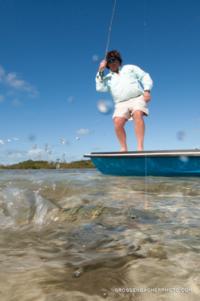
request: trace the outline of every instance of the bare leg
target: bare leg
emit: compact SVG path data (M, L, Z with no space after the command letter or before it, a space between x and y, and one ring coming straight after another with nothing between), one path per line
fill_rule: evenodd
M127 120L125 119L127 118L119 117L115 117L114 120L115 131L121 147L120 151L127 151L126 134L124 127L125 124Z
M133 117L135 125L135 132L137 140L137 149L138 151L142 151L144 147L144 142L145 126L143 117L144 113L143 112L138 110L133 113Z

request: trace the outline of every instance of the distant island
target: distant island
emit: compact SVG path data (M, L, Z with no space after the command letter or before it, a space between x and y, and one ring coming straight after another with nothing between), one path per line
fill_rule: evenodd
M59 169L78 168L95 168L91 160L84 160L69 162L70 163L62 162L57 162L39 161L28 160L26 161L20 162L16 164L8 165L0 165L0 169Z

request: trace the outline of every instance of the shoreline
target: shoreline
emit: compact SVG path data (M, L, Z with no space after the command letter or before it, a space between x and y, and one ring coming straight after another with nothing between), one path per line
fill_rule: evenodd
M82 169L87 168L95 168L95 167L91 161L92 160L82 160L70 162L69 163L63 162L51 162L40 160L35 161L33 160L26 160L28 161L23 161L15 164L9 165L4 165L0 164L0 170L19 169L63 169L78 168Z

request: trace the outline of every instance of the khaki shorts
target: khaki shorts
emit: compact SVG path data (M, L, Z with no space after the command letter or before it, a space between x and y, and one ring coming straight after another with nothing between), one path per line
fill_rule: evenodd
M149 114L149 109L148 111L146 100L145 102L144 97L143 95L137 96L139 97L128 99L130 100L120 102L115 105L115 108L114 113L112 118L114 119L116 117L123 117L127 119L132 119L132 116L134 112L138 110L143 112L146 116Z

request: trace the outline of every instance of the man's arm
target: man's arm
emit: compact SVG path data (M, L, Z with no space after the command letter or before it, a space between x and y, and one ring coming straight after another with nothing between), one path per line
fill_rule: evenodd
M104 79L104 69L106 68L106 64L107 64L106 60L104 60L100 63L99 67L98 72L96 76L96 90L99 92L108 92L108 87L105 80Z
M148 73L147 73L143 70L137 66L134 66L134 70L137 76L137 77L143 86L144 90L144 99L146 102L150 101L151 97L151 90L153 86L153 81Z

